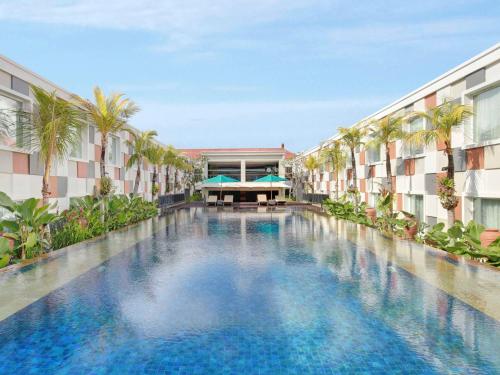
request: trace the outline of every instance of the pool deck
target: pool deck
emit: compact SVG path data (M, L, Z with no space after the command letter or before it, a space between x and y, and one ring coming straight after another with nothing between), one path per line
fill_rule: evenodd
M442 251L410 241L387 238L374 229L349 222L337 220L327 215L317 214L317 208L307 207L280 207L269 210L263 206L253 210L259 214L265 214L300 210L309 217L312 224L326 233L335 234L375 253L377 257L411 273L421 279L455 297L500 322L500 274L499 270L460 258L455 258ZM93 268L97 267L104 262L169 225L172 219L180 211L175 211L166 216L148 220L112 233L100 238L87 241L64 248L37 262L22 268L0 273L0 321L6 318ZM229 215L239 215L240 208L223 207L209 207L208 211L223 212Z

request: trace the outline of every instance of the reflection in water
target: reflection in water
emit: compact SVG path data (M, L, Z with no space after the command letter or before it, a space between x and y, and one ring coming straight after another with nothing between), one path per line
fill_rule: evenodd
M500 325L497 321L433 286L437 284L458 294L471 292L459 286L465 276L472 285L479 279L484 286L489 276L482 271L465 270L406 243L393 243L364 228L305 212L279 209L244 212L214 208L184 210L173 213L174 220L159 232L79 277L0 323L0 373L27 373L31 368L55 374L59 371L69 373L242 373L361 373L445 373L449 372L490 373L500 371L499 348ZM427 274L425 281L415 276L423 271Z

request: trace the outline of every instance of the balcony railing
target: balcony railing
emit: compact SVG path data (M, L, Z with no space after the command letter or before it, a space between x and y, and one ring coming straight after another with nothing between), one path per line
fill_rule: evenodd
M158 201L158 207L161 209L168 208L168 207L177 203L182 202L185 200L185 194L183 193L179 193L175 194L171 194L163 195L159 196Z

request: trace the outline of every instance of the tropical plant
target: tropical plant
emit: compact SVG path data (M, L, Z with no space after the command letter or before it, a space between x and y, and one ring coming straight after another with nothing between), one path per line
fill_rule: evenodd
M4 233L3 236L14 240L14 250L17 256L23 260L27 258L31 258L49 249L47 225L56 220L58 216L49 212L52 207L48 205L39 206L39 200L35 198L30 198L20 203L14 202L5 192L0 192L0 206L6 209L11 213L13 217L0 221L0 229L6 228L8 232Z
M7 238L1 237L0 238L0 268L2 268L8 265L10 261L11 257L11 253L12 253L9 241Z
M125 129L129 118L140 110L134 102L127 98L122 94L118 93L112 93L107 98L99 87L94 87L94 99L95 103L77 96L75 98L78 104L83 110L87 117L94 124L101 135L100 175L101 181L106 175L105 165L106 163L106 153L108 145L108 138L110 134L119 132Z
M418 145L440 143L445 145L443 151L446 155L448 160L447 171L447 180L443 182L447 190L446 194L440 195L441 204L448 212L448 226L451 227L455 221L455 214L454 209L458 203L458 199L454 197L455 191L454 173L455 171L453 153L451 142L452 134L452 129L458 126L465 120L473 114L471 106L459 104L446 99L441 105L430 109L428 113L422 112L416 112L412 115L427 119L428 125L427 129L417 131L410 134L405 138L407 142Z
M366 215L366 203L364 202L357 204L356 201L351 200L347 195L343 195L339 200L335 200L327 199L323 202L323 206L330 215L334 216L339 219L349 220L356 223L363 224L368 226L372 226L372 223Z
M178 152L173 146L169 145L165 150L163 163L165 166L165 193L171 192L170 191L170 172L172 167L173 167L177 164L177 160L179 156Z
M112 179L108 176L104 176L104 177L100 179L100 185L99 194L104 197L110 195L113 191L113 184Z
M51 170L54 161L61 160L67 158L75 146L81 141L81 130L84 125L84 118L82 112L75 104L58 97L55 91L48 92L36 86L31 86L31 92L33 93L35 110L28 112L20 110L16 113L17 124L6 124L15 127L20 144L24 148L31 152L38 152L44 167L41 189L43 204L48 204L50 193L49 183ZM10 118L2 116L0 120Z
M401 236L403 228L406 224L406 220L400 218L398 212L392 212L393 200L393 195L389 193L386 189L380 196L376 204L376 208L379 215L376 220L375 226L382 232L386 234L390 234L394 233Z
M203 196L202 196L201 192L195 192L189 197L187 201L190 202L198 202L203 200Z
M367 133L366 129L361 127L361 125L357 125L350 128L344 128L342 127L338 129L340 134L342 143L349 149L350 153L351 164L353 185L352 189L357 191L357 174L355 156L355 149L360 146L364 144L363 139Z
M128 146L132 148L133 151L128 160L126 166L127 169L131 169L135 164L137 167L133 192L134 195L137 195L139 187L141 176L141 168L143 161L146 156L146 151L150 146L151 142L156 135L157 137L157 131L145 131L140 133L130 132L133 138L132 141L128 140L126 142Z
M174 166L175 170L174 171L174 188L176 191L179 187L178 180L178 172L181 171L186 172L190 167L188 162L187 159L181 156L179 156L175 159Z
M309 173L311 174L312 178L312 183L311 185L313 195L314 193L314 187L315 183L314 178L314 171L318 168L320 164L317 158L312 155L309 155L304 162L304 166Z
M61 215L61 219L63 222L63 226L53 232L52 239L52 245L55 250L105 233L110 230L115 230L130 224L136 223L142 220L156 216L158 213L156 204L148 202L139 196L131 195L130 197L123 195L115 195L110 197L105 197L100 199L88 196L83 198L77 199L69 210L64 211ZM105 220L101 221L101 215L104 211ZM101 206L105 206L102 212L101 211Z
M384 146L385 150L385 161L387 181L387 188L390 194L393 194L393 189L391 176L392 176L390 152L390 144L404 137L404 133L402 127L404 119L402 116L391 116L389 115L379 120L372 122L372 126L370 130L371 140L365 145L368 147L377 147ZM390 207L391 213L392 211L392 207Z
M165 153L164 148L160 145L151 143L145 151L145 155L149 162L153 165L152 188L152 200L154 201L159 189L157 185L158 181L158 173L159 169L163 163L164 159L164 155Z
M345 153L343 149L341 141L335 140L326 148L322 149L321 154L322 158L330 162L334 173L335 173L335 199L338 200L339 198L339 187L338 189L339 181L339 171L345 168L347 158Z

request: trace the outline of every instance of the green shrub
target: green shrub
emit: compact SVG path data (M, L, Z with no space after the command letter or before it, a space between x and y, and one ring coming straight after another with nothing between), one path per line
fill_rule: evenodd
M38 206L39 200L35 198L26 199L20 203L15 202L6 194L0 191L0 207L4 207L12 214L12 218L7 219L0 221L0 230L8 229L4 236L14 240L14 255L23 260L35 257L48 250L50 246L48 235L47 226L49 224L57 219L57 215L50 213L49 210L54 207L48 205Z
M203 198L201 192L195 192L188 198L188 202L198 202L203 200Z
M323 203L323 207L326 209L329 214L338 218L351 221L365 225L372 226L370 221L366 215L366 208L367 206L365 202L357 204L349 199L345 194L339 200L335 201L330 199L326 199Z
M480 237L485 228L484 226L471 221L465 226L461 221L457 220L447 231L444 231L444 223L439 223L430 228L422 237L422 241L427 244L458 255L462 255L467 258L474 259L489 263L496 266L500 266L500 238L493 242L487 247L481 246Z
M91 238L101 235L111 230L115 230L140 221L156 216L158 212L156 204L145 200L136 196L115 195L110 197L103 197L101 200L93 197L85 197L76 200L70 209L63 212L61 216L65 222L62 228L56 231L53 236L52 244L54 249L64 247Z

